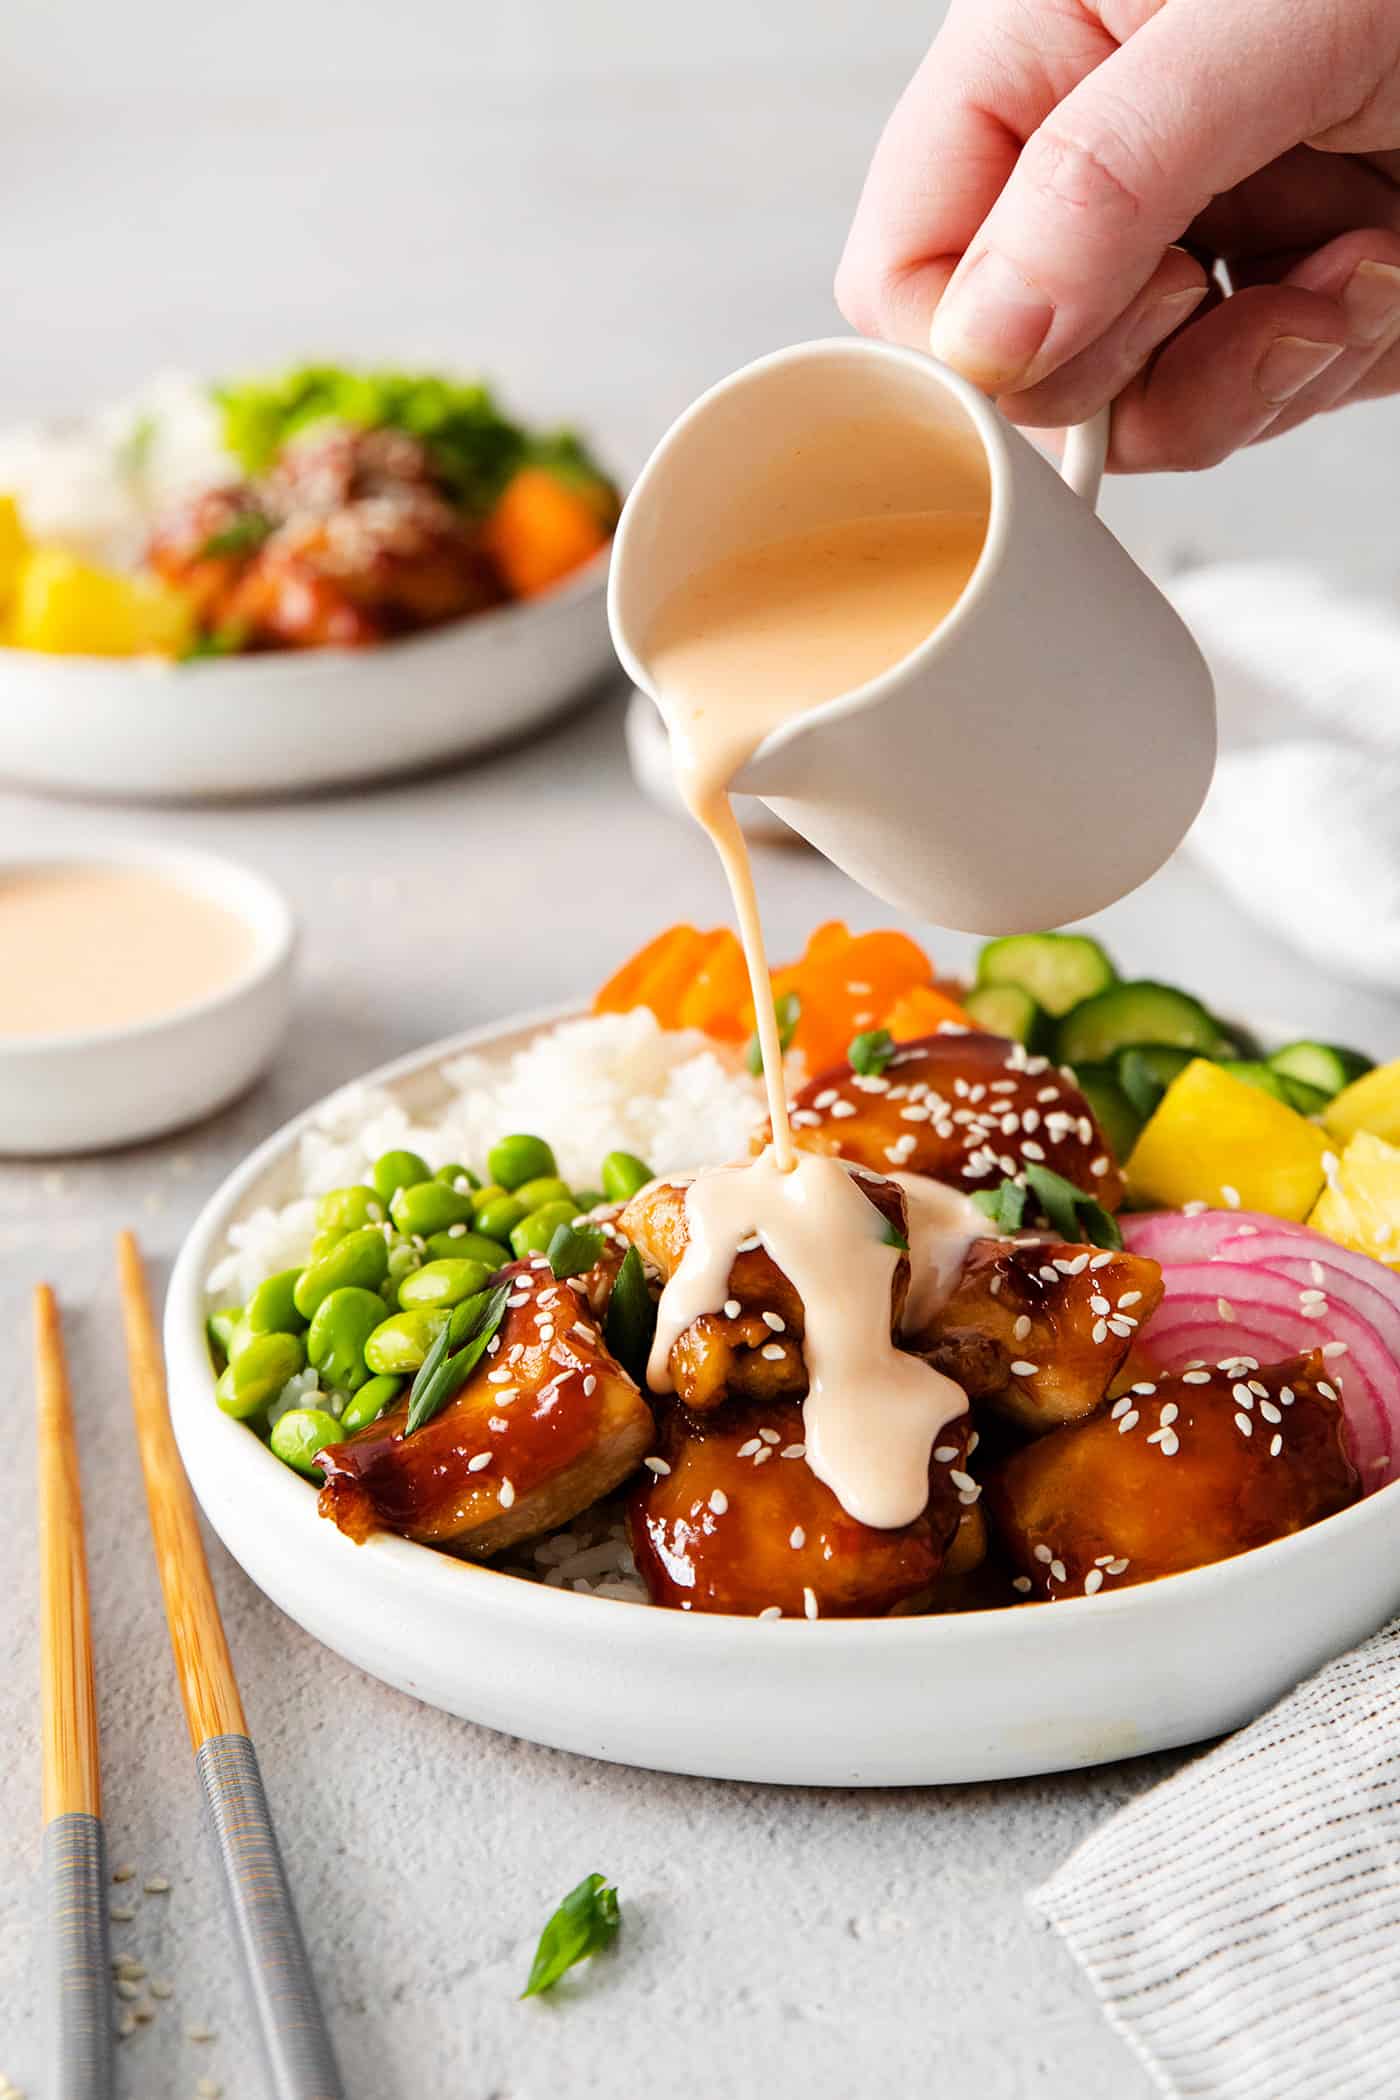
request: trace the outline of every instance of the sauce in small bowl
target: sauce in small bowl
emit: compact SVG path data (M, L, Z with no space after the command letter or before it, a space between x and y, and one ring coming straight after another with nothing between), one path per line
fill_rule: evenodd
M200 852L114 849L0 861L0 1152L25 1155L93 1150L151 1137L195 1120L241 1092L267 1064L286 1027L294 936L291 914L279 894L252 872Z

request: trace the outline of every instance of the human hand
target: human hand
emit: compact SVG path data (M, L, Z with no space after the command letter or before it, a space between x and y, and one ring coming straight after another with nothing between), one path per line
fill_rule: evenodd
M943 29L889 121L873 160L836 281L839 307L861 332L934 350L1028 426L1074 424L1115 400L1110 466L1120 471L1202 467L1343 402L1400 391L1400 9L1395 0L954 0ZM1217 260L1228 270L1229 297L1214 277Z

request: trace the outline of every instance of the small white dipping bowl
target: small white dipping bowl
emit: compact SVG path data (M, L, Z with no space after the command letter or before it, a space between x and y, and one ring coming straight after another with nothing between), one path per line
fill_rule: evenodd
M1118 1592L1044 1605L936 1616L813 1622L691 1615L555 1589L382 1533L358 1547L318 1514L315 1489L281 1465L253 1433L218 1410L205 1336L205 1283L234 1220L294 1195L298 1139L317 1114L313 1108L268 1141L215 1193L184 1245L168 1288L165 1340L175 1432L192 1485L214 1529L254 1582L292 1619L368 1673L441 1709L536 1742L613 1761L710 1777L795 1784L882 1786L996 1779L1100 1763L1203 1739L1242 1725L1324 1661L1367 1635L1400 1605L1400 1486L1394 1485L1300 1534L1209 1567ZM512 1050L542 1024L539 1017L438 1044L367 1076L422 1113L443 1097L437 1067L463 1050Z
M295 935L293 916L279 892L260 876L232 862L195 850L113 847L0 857L0 881L40 869L139 867L228 910L247 926L255 939L251 957L223 989L148 1020L84 1032L0 1038L0 1154L32 1156L95 1151L159 1136L197 1120L234 1098L251 1084L272 1058L287 1026Z
M363 649L292 650L176 664L161 660L60 656L0 647L0 778L49 791L107 799L200 800L299 793L410 772L438 761L459 759L524 733L567 708L616 666L604 612L608 551L604 549L572 578L537 598L504 606L410 637Z

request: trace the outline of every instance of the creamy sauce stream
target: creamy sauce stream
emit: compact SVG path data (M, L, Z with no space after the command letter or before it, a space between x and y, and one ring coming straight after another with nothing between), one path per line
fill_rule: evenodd
M85 1033L157 1018L203 999L231 984L251 962L257 941L251 928L232 912L146 867L76 863L24 868L0 878L0 1037Z
M663 1293L648 1377L655 1390L668 1390L670 1348L689 1325L724 1306L735 1255L755 1235L803 1300L809 1392L804 1407L807 1462L856 1520L886 1529L912 1522L927 1505L929 1456L940 1431L967 1407L962 1388L891 1341L891 1291L899 1254L887 1239L886 1225L848 1163L793 1148L780 1042L747 846L728 799L730 785L762 740L786 719L879 676L918 646L956 604L976 564L985 532L985 512L927 511L858 516L741 551L697 573L664 605L648 643L682 797L717 847L731 889L752 988L773 1139L757 1160L701 1173L686 1188L687 1249ZM922 1325L953 1284L980 1217L964 1198L913 1176L899 1177L909 1203L914 1282L905 1328Z

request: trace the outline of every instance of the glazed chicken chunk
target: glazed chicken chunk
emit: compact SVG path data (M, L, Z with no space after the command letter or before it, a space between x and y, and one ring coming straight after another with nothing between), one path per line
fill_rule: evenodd
M1000 1467L987 1488L991 1528L1016 1568L1015 1586L1021 1593L1052 1601L1142 1582L1216 1562L1302 1529L1356 1501L1361 1489L1344 1442L1338 1375L1319 1349L1265 1368L1248 1356L1138 1384L1092 1419L1062 1428L1017 1452Z
M726 1306L693 1322L674 1343L668 1366L675 1395L689 1408L702 1412L731 1398L763 1400L803 1396L808 1386L802 1346L806 1324L802 1302L789 1280L760 1245L740 1252L732 1265ZM660 1180L651 1184L627 1205L619 1222L621 1230L666 1282L678 1269L688 1242L685 1184ZM861 1184L873 1205L903 1239L905 1222L905 1201L897 1185L876 1175L861 1176ZM897 1333L908 1282L907 1255L895 1264L891 1309L891 1334Z
M1160 1303L1163 1279L1155 1261L1128 1253L1054 1242L987 1239L974 1242L951 1294L915 1344L937 1367L963 1384L973 1398L992 1400L999 1412L1033 1434L1091 1414L1103 1400L1141 1329Z
M916 1521L897 1529L874 1529L854 1520L806 1464L801 1407L787 1399L696 1417L671 1404L661 1422L659 1469L644 1476L629 1501L628 1527L636 1563L654 1602L677 1610L754 1616L880 1616L926 1604L944 1572L964 1572L980 1558L985 1544L977 1488L966 1470L970 1431L966 1416L948 1426L933 1455L928 1506Z
M619 1485L651 1445L652 1416L642 1393L606 1350L582 1293L556 1278L543 1258L503 1270L500 1278L513 1286L502 1325L465 1385L428 1423L406 1437L407 1400L349 1441L321 1451L321 1511L359 1543L380 1528L478 1560L561 1525Z
M969 1191L995 1187L1031 1164L1045 1165L1113 1211L1123 1199L1122 1177L1081 1093L1070 1078L1044 1058L1029 1056L1022 1045L981 1033L946 1032L900 1046L882 1073L860 1074L846 1064L817 1076L796 1098L791 1116L795 1141L805 1148L857 1161L876 1172L919 1173ZM769 1140L766 1129L755 1141L756 1150Z

